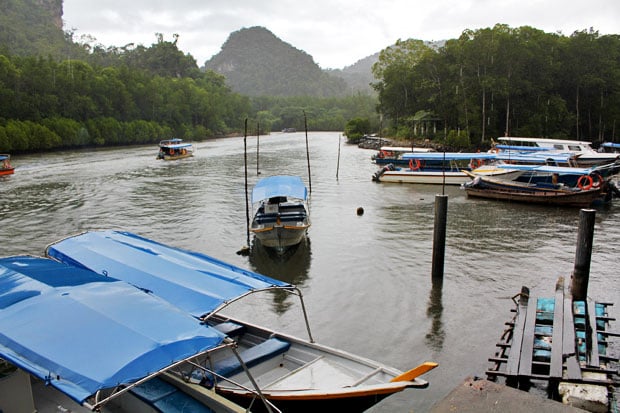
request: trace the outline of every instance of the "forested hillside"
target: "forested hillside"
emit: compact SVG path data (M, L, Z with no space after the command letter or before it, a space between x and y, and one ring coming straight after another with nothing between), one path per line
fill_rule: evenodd
M348 92L346 84L342 79L331 76L325 72L316 64L311 56L304 52L279 39L268 30L262 27L252 27L233 32L223 46L220 52L211 59L205 63L205 67L225 76L229 85L237 92L250 96L302 96L325 97L344 96Z

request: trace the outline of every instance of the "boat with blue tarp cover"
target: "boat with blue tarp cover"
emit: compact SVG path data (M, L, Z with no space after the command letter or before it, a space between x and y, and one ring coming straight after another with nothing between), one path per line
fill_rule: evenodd
M402 158L403 154L412 152L417 153L421 153L434 152L433 148L411 147L389 146L382 146L379 151L371 156L371 160L375 163L379 165L393 164L396 165L408 165L408 160Z
M408 167L396 167L391 164L387 165L375 172L371 180L378 182L436 184L460 185L470 180L463 170L473 171L476 173L494 175L498 174L509 175L510 171L503 169L498 169L495 165L496 154L476 152L471 153L451 152L430 152L426 153L404 153L401 158L408 163Z
M0 258L0 358L12 366L0 379L0 410L49 412L68 411L95 411L133 412L176 411L164 407L178 405L192 406L194 412L240 412L245 410L218 395L199 386L182 381L170 372L179 367L208 356L209 352L234 354L232 342L219 329L199 324L191 315L166 301L120 280L47 258L28 256Z
M160 141L159 146L159 151L156 159L169 160L183 159L184 158L192 157L194 153L194 148L192 144L184 142L182 139L176 138L165 140Z
M220 357L216 354L203 361L204 369L189 369L183 373L188 379L207 387L213 386L217 392L243 405L248 405L257 397L246 389L253 387L247 377L253 377L263 396L284 411L315 411L322 408L333 410L363 411L389 395L409 387L424 388L429 384L418 376L436 367L436 363L426 362L406 372L352 354L315 343L309 329L301 291L294 286L226 263L203 254L168 246L127 232L115 231L94 231L73 236L49 245L46 250L48 256L61 261L126 281L165 300L225 333L235 342L240 356L249 370L250 376L240 373L240 363L229 357ZM304 340L243 321L224 316L220 311L228 305L254 293L278 289L296 295L300 298L309 340Z
M0 176L5 175L10 175L14 173L14 169L15 169L12 165L10 161L10 155L8 154L0 154Z
M559 167L547 165L499 165L498 167L527 174L525 178L516 178L512 180L498 179L494 177L475 174L465 171L472 180L462 185L468 196L518 202L523 202L562 206L589 207L611 201L613 193L617 190L611 181L598 172L598 168L581 168Z
M299 244L311 226L308 202L308 191L300 176L277 175L264 178L258 181L252 191L251 199L253 210L253 218L249 229L260 241L263 246L274 249L281 254L288 248Z

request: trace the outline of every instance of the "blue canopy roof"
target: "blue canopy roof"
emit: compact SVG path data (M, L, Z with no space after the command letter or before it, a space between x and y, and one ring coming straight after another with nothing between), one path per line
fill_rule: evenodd
M45 258L26 256L0 258L0 357L46 382L81 403L99 390L131 383L158 372L174 363L219 345L225 336L214 329L198 323L194 318L163 300L146 293L124 282Z
M587 175L593 172L596 169L590 168L566 167L561 166L543 165L535 165L513 164L502 164L497 166L504 169L528 171L543 173L556 173L564 175Z
M128 282L138 287L149 291L197 317L201 317L214 311L227 302L252 292L276 287L295 289L292 285L226 263L203 254L167 246L128 232L114 231L104 231L88 232L62 240L48 246L46 253L50 257Z
M603 147L616 148L620 148L620 143L608 142L606 142L600 145Z
M477 152L472 153L458 152L433 152L421 153L415 152L413 153L406 153L402 155L402 159L435 160L440 161L444 159L447 160L460 160L483 159L495 159L495 153Z
M252 203L258 202L273 197L283 196L306 200L307 198L307 189L299 176L282 176L273 176L264 178L258 181L253 190L252 195Z

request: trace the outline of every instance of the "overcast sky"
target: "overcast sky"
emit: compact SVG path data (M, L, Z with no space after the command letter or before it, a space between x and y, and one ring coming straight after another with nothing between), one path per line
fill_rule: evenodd
M179 35L178 48L192 55L200 66L218 52L231 33L246 27L263 26L283 41L311 55L321 68L343 68L392 44L398 39L443 40L457 38L463 30L492 27L499 22L511 27L530 26L548 32L560 32L567 36L578 30L593 28L601 34L620 34L620 0L343 0L85 0L63 0L65 30L75 29L77 36L88 34L105 46L123 46L129 43L142 44L147 47L156 42L155 33L162 33L166 41L172 41L175 33Z

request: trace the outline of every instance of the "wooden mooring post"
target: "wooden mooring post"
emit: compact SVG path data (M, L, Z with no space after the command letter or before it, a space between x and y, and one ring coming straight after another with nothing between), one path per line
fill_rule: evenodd
M579 222L576 251L574 266L570 288L573 300L586 300L588 288L592 249L595 218L595 209L580 209Z
M435 200L435 214L433 246L432 263L432 280L435 281L443 280L446 234L447 211L448 197L449 196L437 194Z

